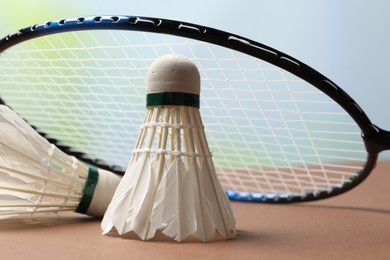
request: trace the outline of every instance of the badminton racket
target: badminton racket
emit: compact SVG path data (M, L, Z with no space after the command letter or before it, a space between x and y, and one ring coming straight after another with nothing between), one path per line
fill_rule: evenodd
M196 24L158 18L131 16L90 16L56 20L34 25L9 34L0 41L0 100L19 114L43 135L65 152L98 167L120 173L126 169L143 119L145 107L145 77L150 64L158 57L172 53L183 55L195 63L200 72L202 82L201 101L200 107L207 137L219 179L229 198L233 200L281 203L317 200L337 195L347 191L361 183L373 169L380 152L390 148L389 132L383 130L374 125L355 101L335 83L314 69L294 58L275 49L241 36Z

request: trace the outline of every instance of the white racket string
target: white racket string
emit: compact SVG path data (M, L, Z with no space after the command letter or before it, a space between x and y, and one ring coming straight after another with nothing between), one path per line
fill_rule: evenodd
M145 112L145 76L150 65L157 57L170 53L183 54L198 66L202 80L201 103L200 109L210 148L223 189L236 191L296 195L326 190L341 186L355 176L365 163L367 155L359 128L351 117L334 101L311 85L288 72L253 57L214 45L169 35L124 31L82 31L52 35L23 42L3 52L0 57L0 96L26 119L49 135L75 150L125 169L130 159Z

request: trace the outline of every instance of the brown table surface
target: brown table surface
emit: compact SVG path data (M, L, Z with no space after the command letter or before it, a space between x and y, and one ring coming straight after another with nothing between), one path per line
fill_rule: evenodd
M126 239L110 236L101 236L100 220L73 213L63 213L60 218L43 217L33 220L0 221L0 259L144 259L304 259L390 259L390 162L380 162L375 170L362 185L343 195L318 202L284 205L272 205L234 202L233 207L237 222L238 236L234 240L205 243L148 242Z

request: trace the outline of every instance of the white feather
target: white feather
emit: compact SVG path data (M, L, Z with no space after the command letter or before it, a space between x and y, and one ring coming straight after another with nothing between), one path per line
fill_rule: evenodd
M150 233L149 238L152 238L157 230L162 230L165 235L180 241L186 238L194 233L196 229L196 225L194 212L195 208L192 189L193 189L193 184L188 174L191 174L186 168L181 158L175 158L171 165L165 172L157 189L156 197L154 202L150 220Z
M139 214L140 208L140 204L142 205L147 194L146 193L149 189L143 185L149 185L145 180L149 180L149 172L150 159L148 154L143 154L143 156L137 160L133 157L131 163L134 167L128 167L126 174L127 178L123 178L119 185L107 210L104 218L102 222L103 234L105 234L109 232L114 225L119 234L124 234L130 231L134 227L134 223L131 221ZM137 198L138 202L134 200L134 195L136 191L138 191Z
M75 211L82 197L86 181L88 177L88 169L87 165L80 163L73 157L67 155L51 144L20 117L6 106L0 105L0 218L8 218L15 215L42 212L55 212L67 210ZM93 196L99 198L100 203L95 200L86 213L95 216L102 216L106 207L108 206L107 197L111 198L120 179L116 174L106 172L103 180L98 179L97 187ZM104 203L107 205L98 205Z
M202 136L197 132L204 130L196 125L196 133L192 133L193 129L186 129L186 133L191 141L182 140L183 134L178 133L179 128L171 129L168 135L165 131L169 127L157 123L161 121L172 124L179 120L183 122L183 118L172 121L177 116L185 117L187 108L161 108L149 110L146 118L156 119L155 124L161 126L158 132L152 122L148 124L153 130L142 129L136 149L125 175L121 182L105 215L102 224L103 234L107 234L114 227L120 235L132 232L144 240L152 239L159 230L165 235L179 241L185 240L191 236L201 241L208 241L212 239L218 234L225 238L235 237L235 223L230 203L219 184L208 150L199 146L204 144L199 140ZM167 143L169 143L172 153L166 150ZM188 108L193 113L198 113L195 109ZM150 115L160 115L159 119ZM194 114L187 119L192 120ZM150 158L153 153L154 159Z

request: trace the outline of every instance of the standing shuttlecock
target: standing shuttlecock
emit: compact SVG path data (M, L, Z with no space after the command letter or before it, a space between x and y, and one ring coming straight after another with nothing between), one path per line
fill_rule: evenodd
M144 123L141 127L139 137L129 165L125 174L117 189L104 217L102 224L103 234L107 233L114 227L120 235L133 232L143 240L151 239L161 232L167 237L173 238L178 241L194 238L203 241L215 239L236 237L235 222L230 203L222 189L217 178L205 134L199 111L200 78L198 70L194 64L184 57L175 55L167 55L156 60L150 67L147 77L147 113Z
M0 218L7 218L19 215L47 212L74 211L98 217L103 216L120 181L120 177L110 172L88 166L63 152L40 135L27 123L13 111L6 106L0 105Z

